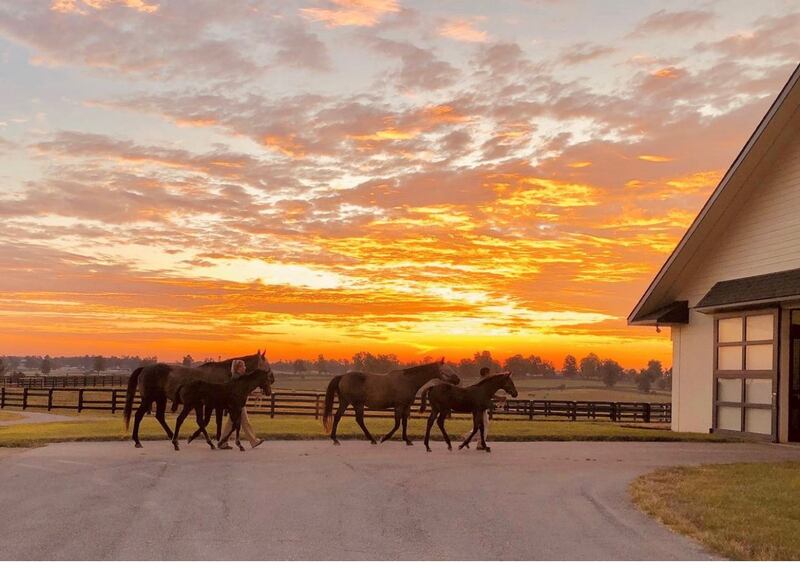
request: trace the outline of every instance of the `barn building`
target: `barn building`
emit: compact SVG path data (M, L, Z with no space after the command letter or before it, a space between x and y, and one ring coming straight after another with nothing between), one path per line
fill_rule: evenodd
M799 65L724 177L628 317L628 324L670 327L673 347L673 430L688 432L742 433L779 442L800 442L800 69Z

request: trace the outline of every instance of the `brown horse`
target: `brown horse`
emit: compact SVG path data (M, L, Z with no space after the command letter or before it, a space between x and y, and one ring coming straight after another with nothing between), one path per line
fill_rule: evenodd
M241 451L245 451L239 440L242 410L246 404L249 395L256 387L261 387L266 397L271 394L272 373L258 369L224 383L214 383L203 380L191 380L178 387L184 406L177 418L172 442L175 450L179 450L179 433L182 423L191 411L195 411L199 432L203 434L211 450L215 448L205 428L208 421L204 412L207 407L227 409L230 414L236 435L235 442Z
M242 359L245 363L247 371L259 369L272 373L264 353L259 350L256 354L229 359L219 362L211 362L195 368L159 363L140 367L134 370L129 379L123 416L126 432L129 426L135 392L138 386L141 397L141 403L135 414L132 438L137 448L142 447L138 436L139 426L144 414L149 411L154 402L156 406L156 418L171 441L173 434L165 419L167 400L180 401L177 395L178 388L187 381L200 379L210 382L223 383L231 380L230 367L233 359Z
M431 451L429 444L430 434L433 423L437 422L449 450L452 450L450 439L444 427L445 420L451 412L470 412L473 417L473 429L470 435L458 448L461 449L469 444L476 431L480 430L481 448L488 452L492 451L485 443L483 416L484 411L492 407L492 399L496 392L502 389L513 397L517 397L518 393L509 372L505 372L488 376L474 385L467 387L460 387L441 382L424 388L421 393L421 403L420 412L424 412L426 405L426 398L431 402L431 413L427 421L424 443L427 451Z
M395 370L385 374L351 371L333 378L328 385L326 392L323 420L325 430L330 432L334 445L340 445L336 435L339 421L351 403L355 409L356 421L372 444L377 444L364 423L364 408L379 410L394 408L395 424L391 431L381 438L381 442L388 440L397 430L402 420L402 438L408 446L412 444L407 435L407 426L409 414L417 392L424 385L434 379L457 385L460 380L456 373L443 360L409 368ZM339 405L331 425L334 395L338 395Z

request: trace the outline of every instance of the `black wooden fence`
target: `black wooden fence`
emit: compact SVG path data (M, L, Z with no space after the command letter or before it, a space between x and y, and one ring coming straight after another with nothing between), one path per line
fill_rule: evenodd
M72 375L58 376L54 375L29 377L5 377L0 380L0 386L26 388L64 388L95 387L126 387L130 374L126 375Z
M617 422L671 422L671 403L553 400L517 399L497 400L490 413L492 419L513 419L558 418L571 421L605 419ZM126 392L122 388L0 387L0 408L63 410L121 412L124 407ZM313 416L318 419L322 416L324 404L324 392L273 390L271 396L266 397L256 390L248 400L248 413L273 416ZM394 415L389 411L367 411L365 415L375 417L389 417ZM419 399L412 410L412 417L424 417L419 412ZM138 406L139 397L137 392L134 407Z

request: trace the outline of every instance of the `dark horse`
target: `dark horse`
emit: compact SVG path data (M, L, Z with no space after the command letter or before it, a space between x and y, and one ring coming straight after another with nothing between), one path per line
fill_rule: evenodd
M323 423L326 431L330 431L335 446L339 444L336 433L339 422L349 405L354 405L356 421L372 444L377 444L364 423L364 409L394 409L395 424L391 431L382 437L381 442L388 440L397 430L402 419L402 438L408 446L412 444L407 435L407 424L410 411L418 390L429 381L436 379L457 385L460 380L454 371L441 361L408 368L395 370L385 374L351 371L333 378L326 389ZM338 395L339 405L331 425L334 395Z
M492 398L498 390L503 390L513 397L517 397L518 392L511 378L511 372L505 372L488 376L474 385L467 387L459 387L445 383L439 383L425 387L421 393L422 400L419 412L424 412L426 405L426 398L430 401L431 411L427 424L424 442L427 452L431 451L429 444L430 434L433 423L437 422L449 450L452 450L451 441L444 427L445 421L450 412L470 412L473 417L473 429L470 435L459 447L459 450L468 445L475 433L479 430L483 449L488 452L492 451L485 443L483 416L484 411L492 407Z
M224 383L231 379L230 369L233 359L242 359L245 363L247 371L259 369L271 372L264 353L259 350L255 355L242 356L218 362L209 362L195 368L159 363L140 367L134 370L129 379L123 416L126 430L129 426L135 392L138 386L141 397L141 403L135 414L132 438L137 448L141 447L138 434L140 423L145 413L149 411L154 402L156 406L156 418L171 441L173 434L165 419L167 399L180 402L177 392L181 384L190 380L202 379L211 382Z
M236 435L235 442L241 451L245 451L239 440L239 435L241 423L241 414L250 393L256 388L260 386L267 397L271 392L270 385L272 381L271 372L258 369L224 383L214 383L199 379L191 380L183 384L177 389L184 406L176 421L175 430L172 440L175 451L179 450L178 438L181 425L190 412L194 410L199 428L211 449L215 449L213 444L205 428L210 418L210 414L203 413L206 407L227 409L232 419Z

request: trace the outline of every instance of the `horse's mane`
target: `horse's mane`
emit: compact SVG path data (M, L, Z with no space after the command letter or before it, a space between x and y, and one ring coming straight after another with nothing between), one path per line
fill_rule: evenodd
M474 386L478 386L484 384L490 380L494 379L502 375L509 375L509 372L505 371L506 372L497 373L489 375L479 380Z
M420 373L426 371L435 367L439 365L439 362L433 362L406 368L402 369L402 373L405 375L411 375Z
M245 361L246 364L251 360L257 356L257 354L253 354L245 356L234 357L220 361L209 361L201 364L199 367L225 367L230 368L233 361L239 359Z

